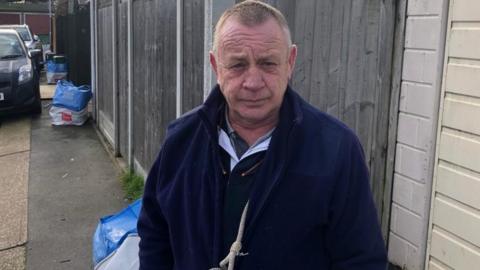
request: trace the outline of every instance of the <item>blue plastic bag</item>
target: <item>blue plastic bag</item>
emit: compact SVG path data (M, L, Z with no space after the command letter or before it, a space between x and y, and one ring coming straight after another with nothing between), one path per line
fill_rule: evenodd
M93 237L93 257L94 265L97 264L118 248L129 234L137 233L137 223L142 203L141 199L139 199L121 211L115 214L101 218Z
M67 71L67 63L54 63L54 62L50 60L46 62L47 68L47 72L58 73L66 73Z
M87 105L92 96L91 88L87 85L80 86L76 86L71 82L65 80L61 80L57 82L54 96L53 97L52 105L69 109L77 112L83 110Z

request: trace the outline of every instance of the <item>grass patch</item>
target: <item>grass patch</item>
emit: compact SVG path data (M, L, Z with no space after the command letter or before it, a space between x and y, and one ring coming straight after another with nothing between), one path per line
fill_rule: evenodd
M120 177L121 183L122 183L122 187L125 193L125 198L130 201L133 201L138 199L142 197L144 189L144 181L143 177L137 174L130 170L123 173Z

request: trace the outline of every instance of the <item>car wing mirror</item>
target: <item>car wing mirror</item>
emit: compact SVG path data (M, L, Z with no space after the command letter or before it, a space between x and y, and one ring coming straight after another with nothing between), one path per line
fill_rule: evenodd
M38 41L39 39L38 35L34 34L33 37L34 41Z
M28 51L28 56L31 58L33 58L40 54L41 54L41 50L39 49L32 49Z

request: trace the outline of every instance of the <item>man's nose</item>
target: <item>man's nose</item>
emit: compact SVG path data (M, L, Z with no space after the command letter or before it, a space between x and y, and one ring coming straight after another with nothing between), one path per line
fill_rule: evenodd
M258 68L254 66L250 66L246 72L243 83L243 87L247 89L254 90L256 90L264 87L265 83L263 79L262 71Z

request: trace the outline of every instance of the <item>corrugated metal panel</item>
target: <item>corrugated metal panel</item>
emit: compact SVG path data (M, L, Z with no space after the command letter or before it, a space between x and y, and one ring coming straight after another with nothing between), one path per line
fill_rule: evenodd
M430 242L428 262L428 269L478 269L480 262L480 120L480 62L480 2L476 0L458 0L450 2L450 15L446 46L447 50L442 103L443 103L439 128L439 143L436 150L438 156L433 194L433 210L431 214Z

